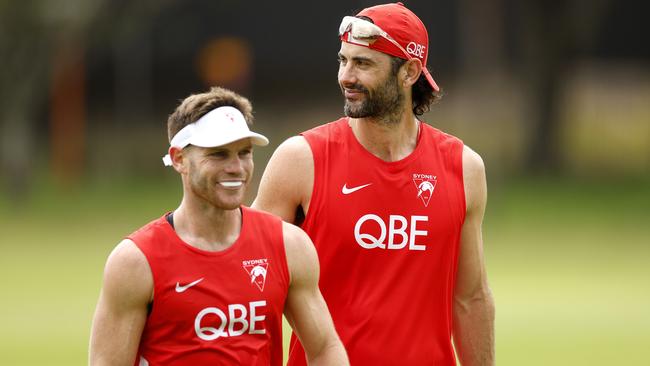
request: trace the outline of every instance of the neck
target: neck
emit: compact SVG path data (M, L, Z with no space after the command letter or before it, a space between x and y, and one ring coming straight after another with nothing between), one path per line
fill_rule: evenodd
M349 124L355 136L364 148L374 155L383 160L389 162L397 161L406 157L413 152L417 144L419 128L419 122L411 111L406 111L392 120L377 118L349 118Z
M236 208L231 210L220 209L206 203L197 203L185 196L178 209L174 211L174 224L177 235L188 244L200 249L210 251L218 251L226 249L232 245L237 239L241 230L241 225L242 217L240 208Z

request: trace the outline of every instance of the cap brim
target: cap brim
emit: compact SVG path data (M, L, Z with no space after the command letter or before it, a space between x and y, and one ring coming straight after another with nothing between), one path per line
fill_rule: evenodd
M200 147L217 147L226 145L243 139L250 138L253 145L262 146L268 145L269 141L266 137L260 134L253 132L248 132L248 133L240 135L224 137L220 136L222 138L215 138L214 135L210 136L194 136L189 142L189 144Z
M264 136L263 135L252 132L250 133L252 134L250 137L254 145L261 146L265 146L269 144L269 139Z
M435 92L439 92L440 90L440 89L437 84L433 79L431 75L426 67L424 67L423 70L423 72L427 80L434 90Z

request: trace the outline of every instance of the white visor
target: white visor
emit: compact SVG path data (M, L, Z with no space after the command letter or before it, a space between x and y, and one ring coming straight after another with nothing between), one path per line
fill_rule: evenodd
M243 115L238 109L230 106L223 106L210 111L195 122L186 126L177 133L172 139L170 145L172 147L183 148L189 145L201 147L216 147L225 145L242 139L249 138L254 145L264 146L268 144L269 140L263 135L250 131ZM162 158L163 162L167 167L172 165L171 156L168 154Z

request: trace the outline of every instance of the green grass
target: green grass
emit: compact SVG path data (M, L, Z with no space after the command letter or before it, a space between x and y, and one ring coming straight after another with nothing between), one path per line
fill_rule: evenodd
M650 221L650 185L646 182L530 182L503 187L497 191L487 216L484 231L490 280L497 303L497 354L500 365L592 365L641 364L650 358L647 346L650 342Z
M497 357L499 365L590 365L641 364L650 358L650 254L650 184L647 180L635 182L587 181L546 181L490 182L490 200L484 227L485 248L490 281L497 304ZM103 264L109 252L121 238L149 220L176 206L180 195L177 179L168 179L153 185L149 182L95 185L74 191L43 187L27 201L17 204L0 195L0 227L2 231L0 278L3 290L0 306L0 365L76 365L86 363L89 328L100 286Z

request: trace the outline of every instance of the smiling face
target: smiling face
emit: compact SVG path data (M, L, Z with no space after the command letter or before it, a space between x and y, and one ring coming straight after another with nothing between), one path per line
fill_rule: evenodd
M207 204L216 208L227 210L236 209L242 204L247 186L252 176L254 166L251 139L242 139L223 146L208 148L189 146L182 151L187 163L184 176L184 183L186 187L186 194L190 193L195 197Z
M362 118L366 117L383 119L387 116L394 115L403 107L404 99L404 92L399 86L397 75L393 74L390 56L364 47L343 42L338 55L339 61L338 81L345 99L344 111L347 117Z

